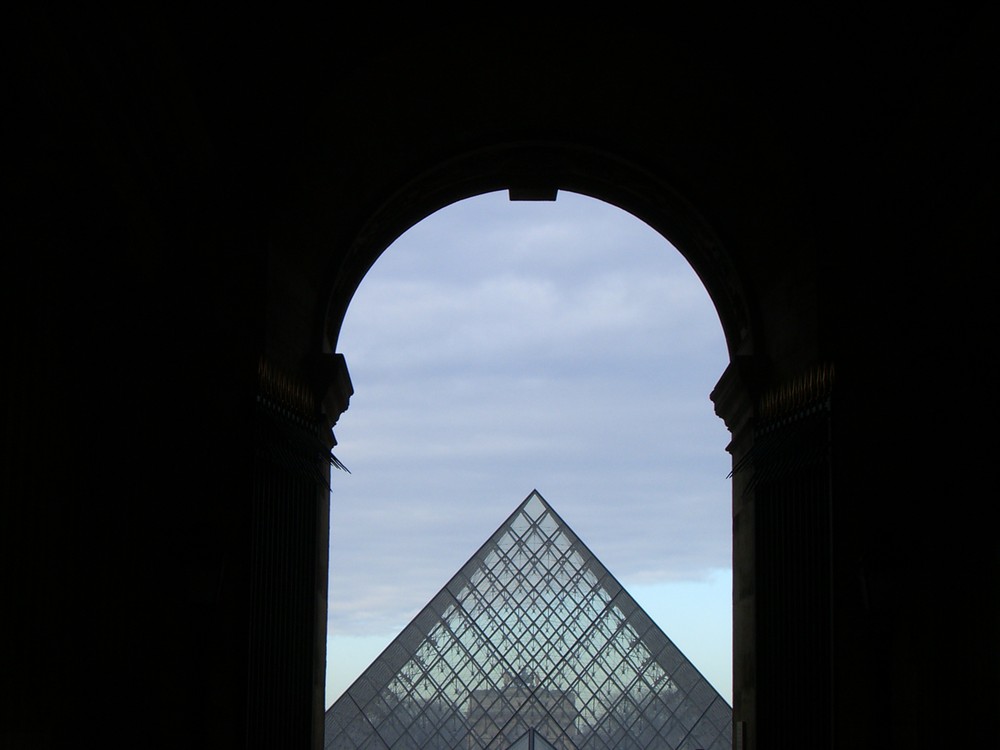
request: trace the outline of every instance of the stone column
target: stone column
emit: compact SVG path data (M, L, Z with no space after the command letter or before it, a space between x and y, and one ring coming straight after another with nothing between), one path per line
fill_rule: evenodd
M347 406L352 390L342 355L330 355L305 378L282 372L263 359L260 364L256 414L256 452L251 530L251 577L248 682L248 748L321 748L323 727L330 472L331 465L343 468L330 451L336 443L331 429Z
M819 366L770 388L760 389L761 378L750 361L737 359L725 372L711 398L734 437L728 449L733 454L734 674L734 737L737 748L831 747L832 657L832 448L831 435L834 372L831 366Z

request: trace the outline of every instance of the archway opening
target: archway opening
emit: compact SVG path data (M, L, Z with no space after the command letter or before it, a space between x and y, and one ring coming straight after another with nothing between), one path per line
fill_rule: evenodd
M357 391L338 429L339 455L353 472L338 479L332 497L326 706L332 702L438 590L529 491L539 489L714 686L732 704L731 505L729 435L707 396L730 360L717 311L688 262L659 233L623 210L577 193L561 192L556 202L511 202L503 191L455 202L426 218L397 239L368 274L354 296L339 335L338 350L348 358Z

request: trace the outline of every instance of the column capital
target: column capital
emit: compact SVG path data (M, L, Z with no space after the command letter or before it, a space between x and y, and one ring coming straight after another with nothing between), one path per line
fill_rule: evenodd
M751 421L755 413L756 395L756 387L760 380L759 366L755 357L738 355L732 359L711 393L710 398L714 405L715 412L723 421L735 440Z
M323 354L316 362L313 371L314 390L317 395L320 409L326 421L329 432L330 447L336 446L337 442L333 434L333 428L343 413L349 408L350 398L354 392L353 386L344 355L337 353Z

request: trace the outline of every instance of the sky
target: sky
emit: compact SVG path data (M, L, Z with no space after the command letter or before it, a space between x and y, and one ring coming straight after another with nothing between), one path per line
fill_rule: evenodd
M654 230L621 209L584 196L560 191L555 202L511 202L504 191L460 201L431 215L397 239L374 264L351 302L336 349L345 356L355 392L335 431L339 443L333 452L351 472L332 471L326 706L330 706L532 491L536 489L724 698L732 705L731 502L729 435L708 397L729 361L719 319L703 285L679 252Z

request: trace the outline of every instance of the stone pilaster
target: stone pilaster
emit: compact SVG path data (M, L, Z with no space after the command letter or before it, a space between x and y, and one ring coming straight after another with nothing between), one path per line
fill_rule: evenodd
M754 730L756 726L757 701L756 680L757 668L755 575L755 546L756 542L753 497L745 491L747 475L741 472L732 474L733 593L733 636L734 744L736 748L754 747ZM738 357L733 360L721 377L711 395L717 415L724 421L732 436L727 449L732 456L733 466L739 466L754 445L752 428L756 402L752 391L758 379L754 359L747 357Z
M259 364L256 415L256 450L250 548L251 578L248 683L248 748L295 747L321 748L324 706L327 572L328 561L330 466L344 468L330 451L336 442L331 429L348 403L351 391L343 356L333 355L304 378L285 372L263 359Z
M753 386L762 382L745 363L738 363L726 373L713 397L718 411L732 431L734 528L734 674L736 736L748 747L791 748L805 736L815 737L816 747L832 746L832 617L833 533L832 436L834 367L821 365L755 392Z

